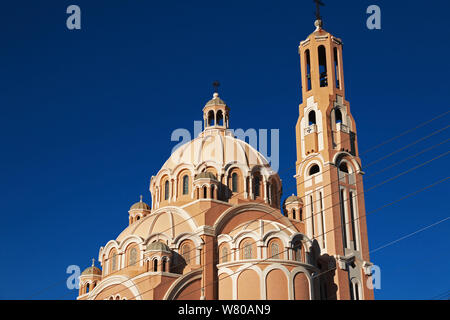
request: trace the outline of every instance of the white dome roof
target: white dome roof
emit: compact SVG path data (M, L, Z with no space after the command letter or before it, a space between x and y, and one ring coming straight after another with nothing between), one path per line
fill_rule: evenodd
M261 174L266 175L271 175L274 173L271 169L268 162L263 155L247 143L234 137L229 130L208 129L203 132L195 139L178 148L165 163L159 173L166 172L170 174L175 174L180 167L190 167L195 173L199 173L203 167L202 165L215 167L219 175L226 173L227 169L231 167L239 167L245 175L256 166L261 167Z

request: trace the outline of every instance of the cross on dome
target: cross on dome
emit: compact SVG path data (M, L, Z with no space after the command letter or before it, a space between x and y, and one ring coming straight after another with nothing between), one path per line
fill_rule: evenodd
M220 85L219 81L214 81L213 84L214 89L214 93L217 93L218 95L218 89Z

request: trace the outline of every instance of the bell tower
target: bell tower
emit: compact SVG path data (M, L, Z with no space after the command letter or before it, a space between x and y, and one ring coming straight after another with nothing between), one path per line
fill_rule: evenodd
M363 173L359 156L355 121L351 114L349 102L345 98L342 40L324 30L320 11L321 0L316 0L317 10L314 32L305 40L300 42L299 51L301 66L302 102L299 106L299 116L296 126L297 157L296 168L297 194L303 201L303 211L306 234L312 241L318 256L320 272L319 280L322 299L373 299L373 291L371 287L371 265L369 256L362 177Z

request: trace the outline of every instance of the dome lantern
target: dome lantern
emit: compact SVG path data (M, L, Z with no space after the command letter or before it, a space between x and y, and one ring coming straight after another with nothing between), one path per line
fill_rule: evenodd
M172 251L171 250L166 243L160 241L156 241L151 243L147 244L146 250L144 254L146 265L147 271L158 272L170 272L171 270Z
M225 102L220 97L217 89L219 85L219 82L214 82L215 91L211 100L208 101L203 109L204 117L204 126L205 130L210 128L219 129L228 129L229 125L229 108Z
M150 206L142 200L142 195L140 195L140 201L135 203L130 207L129 214L129 223L130 225L135 222L148 215L151 211Z
M101 281L102 277L102 271L98 268L95 265L95 259L92 259L92 265L84 270L81 274L80 276L79 295L87 294L88 293L96 287L97 283Z
M302 209L303 207L303 202L301 198L293 194L287 198L284 203L284 207L286 214L287 215L289 219L302 221L303 219Z

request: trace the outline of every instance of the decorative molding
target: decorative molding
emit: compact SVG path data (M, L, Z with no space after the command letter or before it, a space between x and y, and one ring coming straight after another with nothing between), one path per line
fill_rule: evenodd
M372 275L372 269L373 263L365 261L363 261L362 267L365 275L370 276Z

